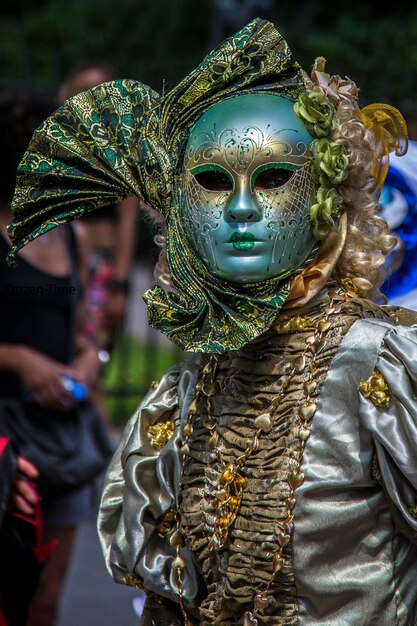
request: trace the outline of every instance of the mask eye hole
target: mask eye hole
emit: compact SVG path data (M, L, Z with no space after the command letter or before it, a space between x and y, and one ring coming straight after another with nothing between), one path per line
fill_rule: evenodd
M230 176L225 171L218 169L209 169L205 170L191 172L200 186L209 191L216 192L229 192L233 191L233 182Z
M284 185L289 181L292 176L294 172L293 170L275 167L275 168L264 169L264 170L258 173L255 180L254 189L258 191L269 190L278 188Z

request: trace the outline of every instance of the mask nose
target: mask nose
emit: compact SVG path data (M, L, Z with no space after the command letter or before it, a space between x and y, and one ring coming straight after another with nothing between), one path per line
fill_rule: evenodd
M246 187L242 185L233 193L228 204L225 206L224 219L230 223L239 223L256 222L262 220L262 211L257 202L255 197Z

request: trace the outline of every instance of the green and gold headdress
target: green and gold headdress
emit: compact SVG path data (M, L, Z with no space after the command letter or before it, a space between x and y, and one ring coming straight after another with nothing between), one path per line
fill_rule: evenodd
M32 239L61 224L134 194L163 215L167 223L167 259L174 291L165 291L156 286L144 295L148 305L150 324L163 332L185 350L215 352L239 348L269 328L289 294L290 280L271 279L258 284L236 285L219 280L209 274L203 263L189 245L179 213L184 151L191 128L206 110L225 99L252 92L265 92L287 97L295 101L295 110L315 139L312 145L312 170L317 189L316 200L310 207L310 217L316 239L323 239L336 224L343 207L338 187L348 174L348 158L342 137L334 141L335 111L344 100L352 101L357 111L357 120L370 130L376 141L375 161L372 173L376 188L380 189L387 165L386 156L394 148L398 154L406 149L406 132L400 113L379 105L361 110L356 106L357 90L349 80L325 74L323 58L317 60L310 80L294 59L285 41L271 23L256 19L213 51L177 86L162 96L138 81L124 80L107 83L71 98L36 131L18 170L16 192L12 207L15 217L8 230L14 246L10 254L11 263L19 249Z
M256 285L235 286L208 275L204 265L190 247L180 222L178 209L182 175L184 149L191 127L207 109L224 99L255 91L274 93L295 99L305 90L304 75L283 38L270 23L256 19L213 51L177 86L162 96L137 81L124 80L107 83L71 98L37 130L18 170L17 185L13 206L15 217L8 231L14 244L11 260L23 245L52 228L108 204L135 195L164 216L167 222L168 263L174 291L166 292L157 286L146 294L151 325L162 331L185 350L219 352L240 347L269 328L289 293L289 284L275 279Z

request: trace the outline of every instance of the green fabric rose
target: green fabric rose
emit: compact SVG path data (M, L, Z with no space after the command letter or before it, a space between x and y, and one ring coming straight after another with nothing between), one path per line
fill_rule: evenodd
M328 136L332 130L336 127L335 108L325 95L321 92L303 92L298 97L294 105L294 111L299 118L304 122L307 128L312 135L319 138Z
M335 227L336 221L341 215L343 210L342 203L342 199L334 188L330 189L320 186L317 193L317 202L310 207L310 219L312 226L314 236L319 240L323 240L327 235L331 229Z
M317 138L312 142L311 147L313 158L312 177L318 185L318 189L315 203L310 208L310 218L314 236L319 240L323 240L334 227L343 210L343 202L335 187L343 182L348 177L348 159L343 143L332 141L328 138L331 132L337 127L336 109L323 92L303 92L298 97L294 105L294 110L296 114L303 122L311 134Z
M330 141L326 138L313 141L311 145L314 166L313 171L313 177L324 187L328 188L342 183L347 178L348 158L343 144L335 141Z

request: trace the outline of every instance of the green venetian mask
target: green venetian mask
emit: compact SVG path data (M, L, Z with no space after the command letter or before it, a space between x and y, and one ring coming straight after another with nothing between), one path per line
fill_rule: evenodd
M259 282L271 278L288 276L306 260L316 243L309 220L309 208L314 197L315 187L310 174L311 153L309 147L313 139L293 110L293 101L287 98L268 94L245 94L224 101L208 110L193 127L186 148L184 167L184 181L181 208L190 242L211 273L230 282L241 283Z

